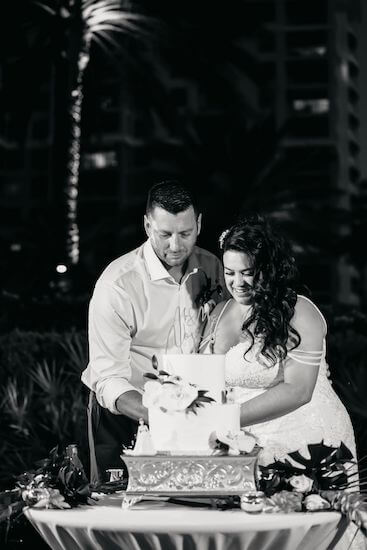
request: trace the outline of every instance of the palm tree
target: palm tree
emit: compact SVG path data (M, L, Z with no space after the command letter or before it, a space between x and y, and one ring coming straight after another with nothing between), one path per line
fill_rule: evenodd
M116 35L141 35L143 31L143 25L146 20L143 16L132 13L128 3L123 4L123 0L48 0L47 3L35 0L34 3L57 21L56 29L60 35L53 38L60 41L56 46L60 47L67 65L66 88L67 122L67 133L66 170L63 174L64 183L63 196L65 203L66 229L66 261L70 264L77 264L79 259L79 232L77 218L77 212L80 160L81 121L83 100L83 79L91 57L91 48L93 44L109 55L121 47L121 43L116 39Z

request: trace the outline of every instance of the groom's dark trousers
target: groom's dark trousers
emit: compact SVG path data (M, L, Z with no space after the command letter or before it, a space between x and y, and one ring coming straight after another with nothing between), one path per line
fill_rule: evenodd
M91 390L90 394L87 413L88 417L88 435L90 466L90 479L91 483L95 483L108 481L109 476L106 470L110 468L123 468L123 464L120 457L123 447L131 447L137 433L138 423L126 416L113 414L105 408L101 407L96 399L95 393Z

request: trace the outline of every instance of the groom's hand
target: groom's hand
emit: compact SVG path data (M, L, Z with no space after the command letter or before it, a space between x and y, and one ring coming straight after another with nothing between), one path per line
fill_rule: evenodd
M119 413L133 419L137 421L142 418L147 425L148 423L148 409L142 405L142 395L138 391L134 390L130 390L119 396L116 402L116 407Z

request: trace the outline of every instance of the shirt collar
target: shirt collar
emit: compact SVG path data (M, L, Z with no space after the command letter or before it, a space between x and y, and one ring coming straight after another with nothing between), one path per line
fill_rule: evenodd
M144 244L143 248L143 252L149 274L152 281L167 278L172 278L156 254L151 244L150 239L148 239ZM196 273L198 270L202 269L197 255L194 249L188 260L187 268L185 274L185 278L192 274Z
M149 238L145 243L143 251L144 257L150 277L153 281L165 278L171 278L168 272L165 268L160 260L157 256L153 249Z

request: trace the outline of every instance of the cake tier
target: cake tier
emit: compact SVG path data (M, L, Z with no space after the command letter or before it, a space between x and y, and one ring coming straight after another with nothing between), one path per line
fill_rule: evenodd
M167 354L162 356L163 365L163 369L170 374L180 376L185 380L193 384L197 385L199 389L208 391L207 395L215 399L218 404L222 403L222 398L225 387L225 355L221 354Z
M222 431L226 432L230 431L236 433L240 431L240 405L236 404L209 404L201 408L197 409L197 414L190 412L175 412L173 413L163 412L158 408L149 408L149 428L151 436L155 449L159 452L170 452L174 454L209 454L213 451L209 444L209 440L213 432Z

